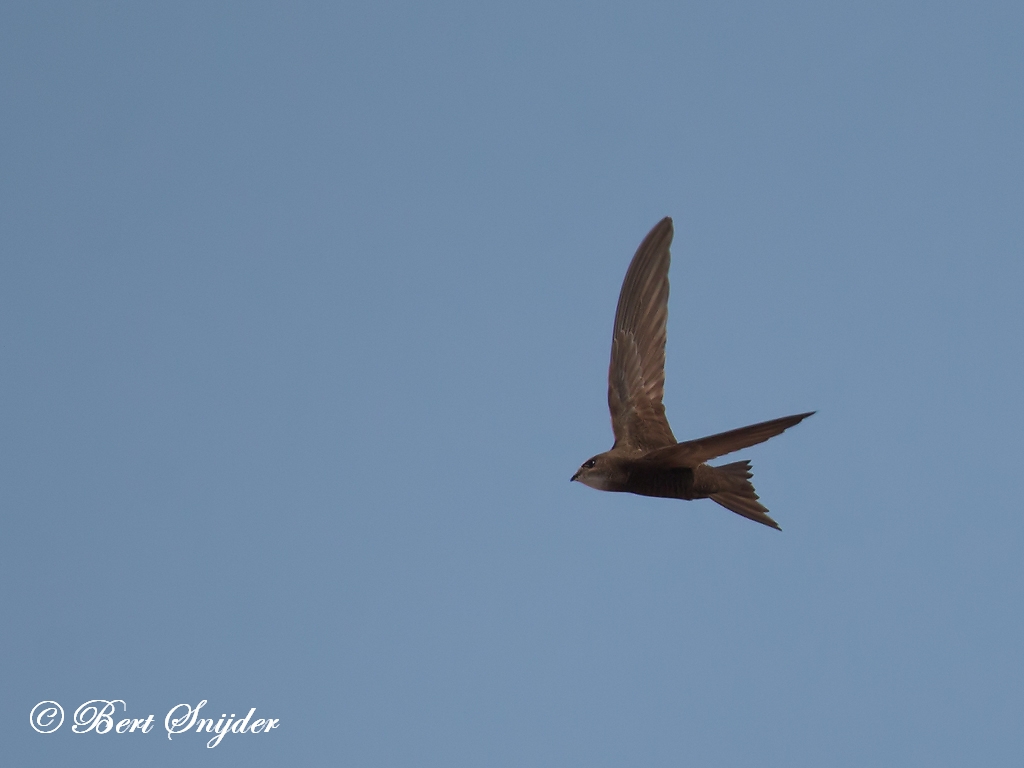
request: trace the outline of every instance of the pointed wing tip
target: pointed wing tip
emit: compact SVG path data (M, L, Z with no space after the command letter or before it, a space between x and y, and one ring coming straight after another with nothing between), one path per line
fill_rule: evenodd
M804 413L791 415L792 416L784 417L776 421L783 422L788 422L788 425L784 428L787 429L800 423L807 418L816 414L816 410Z
M640 257L642 253L648 253L654 251L669 250L674 236L673 219L666 216L653 226L644 238L637 250L634 256L634 262Z

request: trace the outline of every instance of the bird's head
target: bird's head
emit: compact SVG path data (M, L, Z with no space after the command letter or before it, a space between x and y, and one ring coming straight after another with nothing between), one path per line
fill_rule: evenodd
M570 481L578 481L597 490L611 490L623 479L618 477L621 473L615 462L606 454L600 454L584 462L572 477Z

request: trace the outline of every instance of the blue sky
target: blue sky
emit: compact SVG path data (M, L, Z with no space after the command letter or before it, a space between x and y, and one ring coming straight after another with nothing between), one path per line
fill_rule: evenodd
M624 4L7 4L0 12L0 428L2 667L0 742L14 764L466 766L707 766L1018 765L1024 746L1022 510L1024 203L1024 10L1018 3L639 3ZM783 436L744 452L781 535L713 505L599 493L566 481L583 460L611 446L605 382L615 301L629 258L647 230L665 214L675 217L665 404L680 440L809 409L819 413ZM25 721L33 704L50 698L71 712L88 699L124 699L129 717L157 716L150 734L36 734ZM208 699L210 709L281 718L267 736L233 736L211 751L195 733L166 740L161 719L174 705Z

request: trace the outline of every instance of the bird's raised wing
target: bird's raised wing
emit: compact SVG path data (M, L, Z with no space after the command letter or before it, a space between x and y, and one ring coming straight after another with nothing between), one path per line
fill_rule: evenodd
M666 217L651 230L640 245L628 269L622 285L615 317L609 373L608 399L616 447L631 452L640 452L675 444L675 439L666 418L663 403L667 310L669 291L668 275L673 228L671 218Z

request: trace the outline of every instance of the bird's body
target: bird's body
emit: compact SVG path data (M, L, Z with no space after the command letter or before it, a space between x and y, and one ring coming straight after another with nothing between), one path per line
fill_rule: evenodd
M572 478L598 490L689 500L708 497L734 512L771 527L780 528L761 505L750 481L751 469L747 460L714 467L706 461L763 442L808 417L812 412L785 417L687 442L677 443L665 415L663 399L670 246L673 234L671 218L665 218L652 229L636 252L625 277L618 302L613 333L608 398L615 441L612 449L585 462Z

